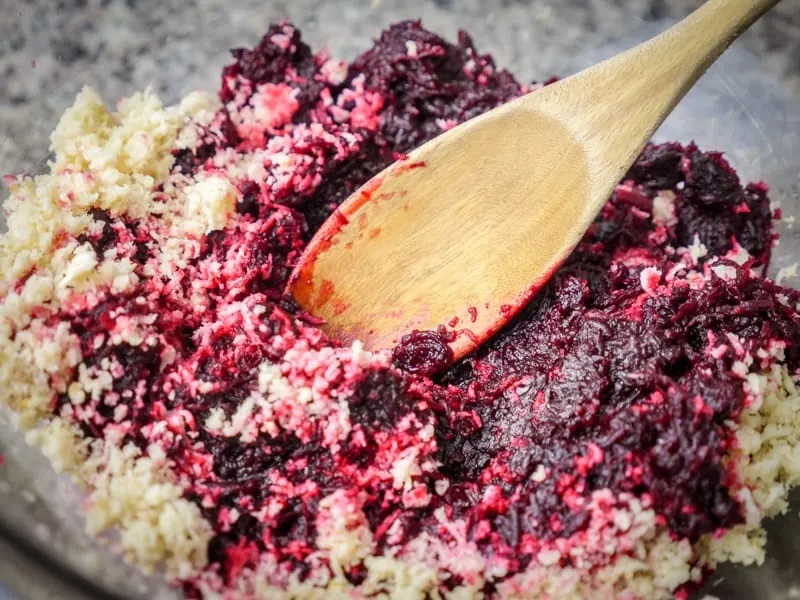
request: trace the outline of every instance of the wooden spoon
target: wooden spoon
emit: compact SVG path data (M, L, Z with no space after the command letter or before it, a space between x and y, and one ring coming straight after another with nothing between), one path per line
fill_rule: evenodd
M368 349L390 348L411 330L432 330L441 325L458 335L449 344L455 360L476 347L504 325L526 303L571 252L655 130L705 70L749 26L779 0L711 0L686 19L655 38L573 76L530 93L452 129L410 153L407 159L393 164L353 194L321 227L309 244L289 283L291 293L300 306L326 321L325 330L344 342L360 338Z

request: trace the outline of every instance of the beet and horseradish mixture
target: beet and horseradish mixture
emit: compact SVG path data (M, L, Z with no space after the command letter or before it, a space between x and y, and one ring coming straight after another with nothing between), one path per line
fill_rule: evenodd
M135 94L108 110L93 89L83 89L52 135L53 159L44 175L9 177L8 232L1 237L0 396L30 440L86 489L86 524L145 571L163 570L189 598L363 598L432 599L685 597L722 560L756 564L764 559L763 518L786 511L788 489L800 479L799 294L762 276L774 241L767 185L742 183L721 154L675 143L647 146L571 257L515 321L477 352L429 379L423 372L447 353L437 333L416 333L393 352L374 353L330 339L283 294L287 278L314 231L351 192L399 156L450 127L530 90L475 49L465 33L452 45L412 21L392 27L350 65L309 49L291 24L276 25L253 49L236 49L216 95L192 93L176 106L165 106L150 92Z

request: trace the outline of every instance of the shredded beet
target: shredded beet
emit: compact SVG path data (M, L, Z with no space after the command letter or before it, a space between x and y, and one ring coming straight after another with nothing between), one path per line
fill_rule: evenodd
M751 272L766 265L772 241L771 214L764 184L743 186L722 155L675 143L648 146L569 259L518 317L483 347L456 364L442 332L413 332L403 339L392 358L366 359L328 339L282 293L290 272L311 235L343 199L398 156L442 132L528 90L474 47L465 33L454 46L410 21L387 29L373 46L346 68L309 49L290 25L274 26L254 49L234 49L235 62L223 70L220 112L194 148L178 151L172 173L187 175L226 168L220 161L231 153L259 157L261 174L237 180L239 196L232 225L201 237L198 254L167 274L151 274L156 240L147 229L97 212L101 232L88 239L99 256L113 245L135 254L142 283L135 294L119 295L60 315L80 337L86 365L110 365L124 373L105 394L116 395L95 413L75 411L73 417L87 437L99 437L125 414L124 438L144 449L156 442L164 445L189 499L196 501L215 529L207 567L232 587L240 573L268 555L277 572L307 578L323 514L322 499L340 492L363 511L378 554L388 554L423 533L445 536L441 519L464 519L467 537L486 556L504 558L508 577L530 566L541 542L578 539L590 522L589 497L599 489L647 500L673 536L690 540L743 522L743 509L730 490L734 482L724 459L734 440L728 423L741 413L746 397L739 362L782 347L790 369L800 367L797 294ZM153 344L147 349L106 341L121 323L152 316ZM272 421L251 419L244 409L257 389L273 391ZM275 395L281 386L312 391L292 405ZM363 582L367 568L359 562L344 573L351 583ZM190 598L202 595L194 581L184 584ZM396 467L413 454L407 474ZM264 116L256 111L260 103L272 103ZM340 415L347 415L349 429L340 429Z
M396 365L409 373L430 376L449 366L453 359L453 353L448 344L449 340L446 334L436 331L415 331L403 337L393 353L393 360Z

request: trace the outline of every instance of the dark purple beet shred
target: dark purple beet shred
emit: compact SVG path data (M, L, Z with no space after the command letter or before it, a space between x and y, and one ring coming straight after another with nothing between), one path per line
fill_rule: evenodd
M453 353L448 344L449 340L445 334L437 331L415 331L402 338L393 352L393 360L396 366L413 374L430 376L449 366L453 359Z

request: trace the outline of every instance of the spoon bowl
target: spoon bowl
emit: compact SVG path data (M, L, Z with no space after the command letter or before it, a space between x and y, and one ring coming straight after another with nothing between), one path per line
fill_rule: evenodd
M369 349L391 348L413 330L438 330L449 345L452 361L462 357L497 331L524 306L575 247L652 134L701 75L737 36L778 0L711 0L682 22L649 41L571 77L529 93L450 130L423 145L364 185L339 207L310 242L288 285L299 306L325 320L328 333L344 342L360 338Z

